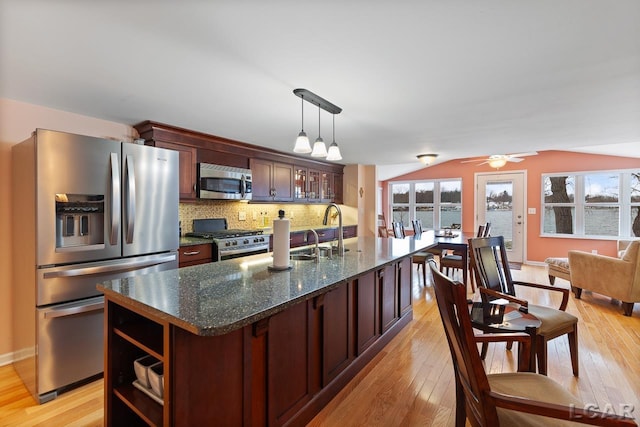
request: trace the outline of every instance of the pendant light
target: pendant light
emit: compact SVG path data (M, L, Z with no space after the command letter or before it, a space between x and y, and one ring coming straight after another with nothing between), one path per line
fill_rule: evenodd
M318 123L319 130L318 133L318 137L315 141L311 155L313 157L327 157L327 151L326 146L323 140L320 135L320 114L321 110L319 105L318 107L318 114L319 118Z
M296 140L294 148L294 152L299 153L308 153L312 152L309 140L304 130L304 96L301 96L302 109L301 126L301 130Z
M333 137L332 142L329 147L328 152L326 159L326 160L331 161L338 161L342 159L342 157L337 143L335 140L335 114L332 115L333 121Z

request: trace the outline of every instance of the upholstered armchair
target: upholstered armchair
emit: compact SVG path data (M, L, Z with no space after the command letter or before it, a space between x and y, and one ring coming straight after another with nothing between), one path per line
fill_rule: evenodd
M621 301L624 314L628 316L632 314L634 303L640 302L640 239L630 242L619 258L573 250L569 252L569 262L572 288L575 294L576 298L580 298L583 289L607 296Z

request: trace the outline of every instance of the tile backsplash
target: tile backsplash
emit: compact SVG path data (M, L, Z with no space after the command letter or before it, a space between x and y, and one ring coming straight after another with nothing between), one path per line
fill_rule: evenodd
M308 226L312 227L321 225L323 217L327 204L255 204L242 202L228 201L203 200L190 203L179 203L179 215L183 234L192 231L193 219L214 218L226 218L230 229L254 229L271 227L273 219L278 217L278 211L281 209L285 211L285 216L290 219L292 228ZM355 209L340 204L344 224L356 224L357 213ZM337 225L337 219L333 218L331 223ZM333 215L336 210L332 210ZM244 220L239 219L244 216Z

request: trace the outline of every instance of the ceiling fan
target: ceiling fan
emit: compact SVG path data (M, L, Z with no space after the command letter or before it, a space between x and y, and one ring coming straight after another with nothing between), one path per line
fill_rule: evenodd
M537 152L525 152L523 153L519 153L499 155L491 155L486 158L476 159L463 161L460 163L482 162L477 165L488 164L497 169L504 166L508 162L520 162L525 159L522 157L537 155Z

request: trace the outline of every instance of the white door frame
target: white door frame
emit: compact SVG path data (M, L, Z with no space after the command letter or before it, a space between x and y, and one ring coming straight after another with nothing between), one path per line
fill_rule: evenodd
M485 222L486 204L485 185L487 181L496 180L512 180L514 185L513 190L513 198L512 202L513 214L512 230L513 244L512 249L508 250L508 257L510 261L523 263L526 258L526 229L527 174L525 169L520 171L515 171L476 173L474 178L475 190L475 225L474 229L478 229L478 225Z

